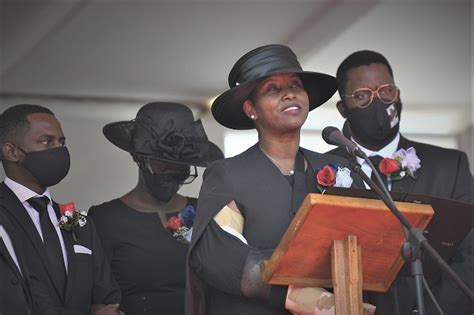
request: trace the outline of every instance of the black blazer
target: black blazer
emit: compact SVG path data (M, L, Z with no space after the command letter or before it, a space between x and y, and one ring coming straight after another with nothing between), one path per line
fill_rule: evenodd
M421 162L421 168L416 171L416 179L406 177L401 180L392 182L392 191L424 194L467 202L473 204L474 200L472 178L467 157L463 151L443 148L413 141L401 136L398 147L405 149L414 147ZM411 310L416 307L415 285L412 278L398 277L387 294L370 294L371 302L377 304L377 314L388 314L392 315L405 314L411 314ZM446 274L440 274L439 278L430 280L430 286L434 292L436 298L445 314L462 315L467 314L472 315L473 307L471 302L449 278ZM474 285L474 234L472 230L458 247L456 254L450 264L453 269L473 291ZM429 297L425 295L426 314L438 314ZM351 158L344 149L338 148L327 152L347 158Z
M405 192L423 194L473 203L474 197L472 182L472 176L469 167L467 156L464 152L457 150L443 148L427 144L411 141L401 135L398 148L406 149L414 147L421 162L421 168L416 171L416 179L413 179L408 176L392 183L391 191ZM349 159L354 159L343 149L337 148L326 153L328 153L340 156Z
M3 212L3 210L0 206L0 224L5 229L11 240L21 271L18 269L6 247L4 241L0 237L0 314L5 315L22 315L31 314L32 308L32 302L28 283L29 273L23 262L23 258L24 252L19 237L16 232L7 216Z
M347 164L346 160L336 156L321 154L300 148L300 152L308 162L308 170L302 172L298 171L298 160L297 158L293 189L278 169L262 152L256 144L243 153L231 158L217 161L208 167L204 173L193 230L192 240L188 254L187 279L186 314L200 315L209 314L208 304L214 304L212 311L217 313L215 305L217 301L214 297L213 303L206 297L213 286L221 292L233 292L232 297L228 295L219 301L219 305L225 304L229 314L288 314L284 307L286 287L273 288L271 295L267 301L242 296L239 276L247 258L264 252L271 253L278 244L293 218L289 213L297 211L308 192L318 192L315 174L327 164ZM209 263L214 257L200 250L201 245L211 244L213 240L207 240L205 231L213 228L212 219L231 199L236 202L245 219L245 224L243 233L251 246L244 245L241 241L229 240L227 236L215 237L221 241L222 247L212 244L212 251L218 256L214 261L220 261L219 266L210 278L217 279L221 287L201 280L205 269L213 269ZM361 180L357 175L353 180L353 188L363 187ZM224 257L229 263L221 263ZM235 273L232 266L237 266ZM226 302L228 297L232 304Z
M76 228L74 237L71 231L61 230L67 252L68 270L66 292L59 291L51 276L43 243L31 219L21 203L16 196L3 182L0 186L0 203L9 217L18 233L22 238L25 251L24 260L32 275L39 283L32 281L31 288L35 313L44 314L58 313L63 314L90 314L91 304L120 304L120 291L111 274L110 267L106 260L95 228L90 219L84 227ZM76 245L82 246L90 250L91 254L80 253L75 250ZM54 208L59 219L59 209L55 203Z

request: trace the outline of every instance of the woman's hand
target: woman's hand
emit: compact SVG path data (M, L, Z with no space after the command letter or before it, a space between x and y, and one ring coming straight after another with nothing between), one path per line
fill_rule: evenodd
M286 298L285 308L294 314L307 315L335 315L334 295L323 288L315 287L302 287L288 286L287 299Z
M335 315L335 309L334 294L322 288L316 287L302 287L288 286L287 299L286 298L285 308L294 314L303 315ZM364 303L363 307L364 315L375 315L375 306Z
M91 315L126 315L121 311L119 309L119 304L110 304L106 305L102 304L93 304L91 308Z

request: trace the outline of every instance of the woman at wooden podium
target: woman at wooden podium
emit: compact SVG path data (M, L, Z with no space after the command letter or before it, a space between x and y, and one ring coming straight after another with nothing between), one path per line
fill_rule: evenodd
M331 155L317 153L300 147L300 132L309 112L327 101L336 90L336 79L323 73L303 71L296 56L290 48L282 45L267 45L255 49L247 53L236 62L229 75L230 88L219 96L212 105L213 116L223 126L236 130L256 129L259 141L243 153L214 163L205 171L188 259L188 272L186 314L259 314L334 314L334 300L332 294L321 288L299 288L290 292L286 286L270 286L261 281L259 266L264 259L269 259L304 198L310 192L317 192L323 185L337 185L341 187L364 187L360 179L352 176L347 168L343 167L345 160ZM339 171L333 171L330 165L339 165ZM297 296L307 297L301 301Z

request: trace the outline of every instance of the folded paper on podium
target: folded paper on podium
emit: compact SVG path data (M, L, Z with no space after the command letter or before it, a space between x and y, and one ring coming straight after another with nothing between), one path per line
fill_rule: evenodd
M332 287L331 266L331 249L334 240L345 240L349 234L356 236L361 248L363 283L363 290L386 292L403 265L403 260L400 254L400 248L404 241L403 229L397 219L381 200L343 196L312 194L308 194L272 256L270 260L265 262L262 269L262 278L264 282L272 284L306 286ZM413 226L423 229L427 226L434 212L430 205L401 202L396 202L397 207Z

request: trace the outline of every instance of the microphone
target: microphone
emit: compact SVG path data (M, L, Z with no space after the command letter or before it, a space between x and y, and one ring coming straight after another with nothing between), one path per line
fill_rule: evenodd
M364 154L355 143L345 137L342 133L338 128L331 126L327 126L322 131L322 137L326 143L340 147L345 148L348 153L354 156L358 156L364 159Z

